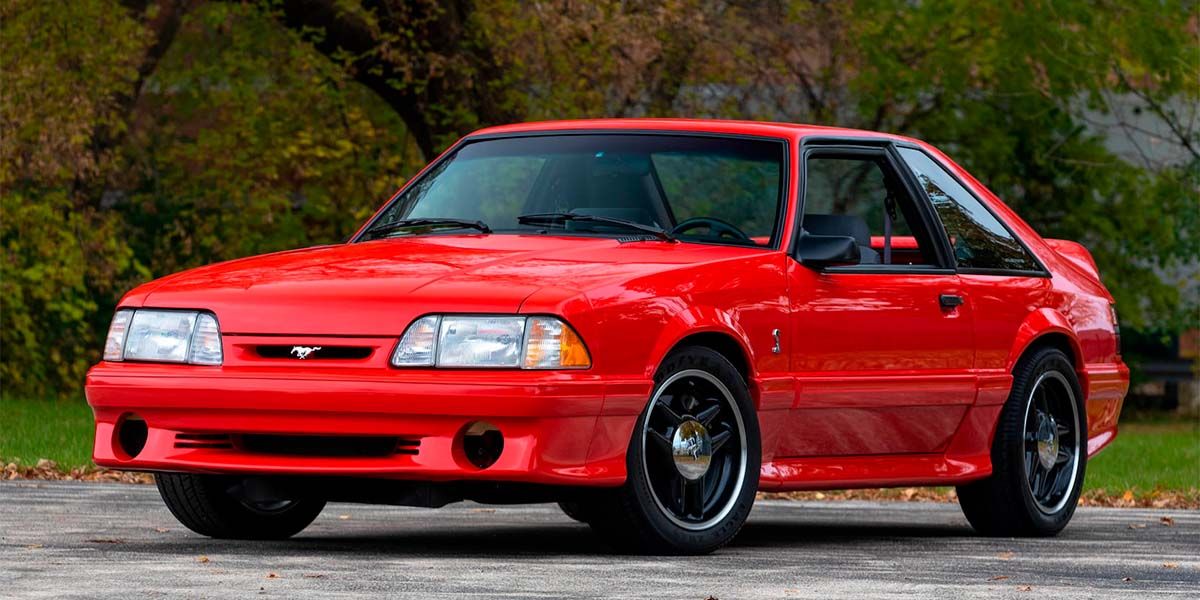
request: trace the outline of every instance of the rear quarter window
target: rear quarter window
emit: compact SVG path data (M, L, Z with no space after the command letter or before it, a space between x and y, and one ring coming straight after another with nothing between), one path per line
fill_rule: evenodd
M956 265L963 269L1022 271L1040 271L1041 267L997 217L942 167L922 151L910 148L898 148L899 154L913 172L922 188L932 203L943 225L954 252Z

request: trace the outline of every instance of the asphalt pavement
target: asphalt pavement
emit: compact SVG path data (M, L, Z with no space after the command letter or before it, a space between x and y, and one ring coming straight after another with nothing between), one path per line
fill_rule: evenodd
M989 539L975 536L954 504L923 503L812 502L760 501L735 544L708 557L619 556L606 551L586 527L570 520L551 505L490 507L467 503L435 509L333 504L302 535L285 542L216 541L193 534L177 523L162 504L154 486L91 483L0 481L0 598L145 597L229 598L246 597L585 598L870 598L919 597L1090 598L1200 597L1200 511L1083 508L1060 537L1048 539Z

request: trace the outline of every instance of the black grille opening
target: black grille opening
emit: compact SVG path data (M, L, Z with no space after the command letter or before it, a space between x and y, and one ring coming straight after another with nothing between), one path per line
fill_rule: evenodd
M370 356L373 348L362 346L308 346L286 345L257 345L254 350L259 357L272 359L313 360L329 360L333 359L348 360L357 360L364 359Z
M240 447L245 451L255 453L302 456L347 457L379 457L400 454L416 455L421 441L414 439L403 439L393 436L317 436L295 435L244 434L240 436Z

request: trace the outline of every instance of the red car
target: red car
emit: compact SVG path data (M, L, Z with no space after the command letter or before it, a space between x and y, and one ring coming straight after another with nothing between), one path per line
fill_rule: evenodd
M953 486L973 528L986 535L1053 535L1068 524L1081 491L1087 459L1113 440L1127 384L1115 310L1088 251L1076 243L1042 238L979 182L936 149L920 141L881 133L797 125L699 120L597 120L526 124L484 129L456 143L397 193L349 242L235 260L164 277L129 292L118 305L101 362L88 373L86 390L96 418L94 461L106 467L154 472L163 499L180 522L198 533L219 538L283 538L303 530L330 500L434 507L466 499L487 502L554 502L622 547L644 552L704 553L730 542L745 521L758 491L900 486Z

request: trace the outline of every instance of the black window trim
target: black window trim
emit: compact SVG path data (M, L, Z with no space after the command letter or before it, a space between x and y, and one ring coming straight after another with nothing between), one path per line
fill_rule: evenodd
M993 268L958 268L956 259L952 262L956 271L961 274L1014 276L1019 277L1041 277L1048 278L1052 276L1044 263L1028 246L1022 238L1013 231L1011 227L1003 218L948 166L921 146L911 142L900 141L892 143L895 147L920 151L955 181L991 215L1019 245L1041 270ZM910 166L897 154L902 168L915 183L918 179ZM917 191L932 208L932 201L924 190L918 184ZM933 212L948 244L948 236L935 209Z
M433 161L406 182L346 243L357 243L363 241L362 237L410 188L452 157L465 145L481 141L535 137L554 137L568 135L647 135L681 137L697 137L764 141L780 144L782 152L780 165L781 171L775 225L770 242L764 246L678 239L682 243L739 248L764 251L778 251L783 245L788 208L791 203L789 194L793 189L791 178L791 140L786 137L750 134L662 129L629 129L596 128L592 129L552 129L467 135L459 139ZM609 235L581 235L577 237L600 237L617 239Z
M796 243L802 231L807 188L807 164L809 156L814 154L882 157L895 171L918 213L933 245L935 265L884 265L872 264L837 266L821 268L817 272L835 274L904 274L947 275L956 273L952 253L942 225L927 197L918 191L915 180L894 149L894 139L872 137L835 137L819 136L801 138L800 143L798 174L797 206L793 226L793 234L789 240L788 253L794 260Z

